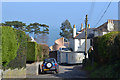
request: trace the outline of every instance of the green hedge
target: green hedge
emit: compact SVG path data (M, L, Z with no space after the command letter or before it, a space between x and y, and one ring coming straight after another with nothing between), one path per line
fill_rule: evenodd
M10 62L7 67L10 68L19 68L26 67L26 60L27 46L27 41L31 40L30 39L30 37L29 36L25 34L25 32L18 30L15 29L14 31L16 32L17 38L16 36L17 42L17 43L19 46L18 50L17 51L17 55L14 60L10 61Z
M27 42L27 61L36 61L37 59L37 43L35 42Z
M109 63L114 63L116 60L120 59L120 49L119 51L120 47L120 39L119 41L120 37L120 33L118 32L113 32L109 33L103 36L94 38L93 43L94 41L93 45L94 44L93 48L94 46L94 51L95 55L94 53L95 62L96 62L102 65Z
M21 68L26 66L26 55L27 45L27 41L31 40L30 39L30 38L29 36L25 34L25 32L17 30L11 27L6 26L2 26L2 59L3 67L4 69L9 68Z
M2 69L2 28L0 26L0 69Z
M37 45L37 51L38 51L37 55L37 59L38 61L42 61L43 55L42 49L42 45L38 44Z
M32 62L39 61L43 61L44 59L49 57L49 53L47 53L49 49L50 48L46 48L46 45L37 44L36 42L28 42L27 47L27 62Z
M9 27L4 26L6 27L4 27L3 25L2 30L2 62L4 63L3 66L7 66L10 61L14 59L17 55L16 52L17 54L17 50L19 46L17 43L15 30L14 32L13 28Z
M109 33L103 36L95 37L93 40L94 55L93 53L94 64L91 64L90 59L87 59L85 64L84 62L83 65L85 65L84 68L89 71L90 71L90 77L95 78L120 78L120 32L112 32L110 33Z

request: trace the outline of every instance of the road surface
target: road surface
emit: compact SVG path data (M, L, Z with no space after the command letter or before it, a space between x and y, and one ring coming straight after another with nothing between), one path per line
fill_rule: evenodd
M36 63L32 63L34 64L27 64L27 69L26 73L27 71L26 76L28 78L87 78L86 73L86 72L82 70L82 65L60 65L59 68L59 73L57 74L54 72L40 73L42 74L36 75Z

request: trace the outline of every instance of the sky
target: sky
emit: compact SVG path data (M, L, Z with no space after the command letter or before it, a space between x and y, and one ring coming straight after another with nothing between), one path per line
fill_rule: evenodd
M43 24L45 24L49 25L50 34L49 35L48 45L51 46L53 45L55 40L59 38L60 38L59 32L60 34L60 29L61 23L68 19L72 26L75 24L77 29L79 32L81 25L82 22L85 27L85 19L86 13L88 16L88 24L90 24L92 28L93 27L97 27L104 23L109 19L118 19L118 2L112 2L110 6L105 14L101 20L98 25L96 25L99 20L103 14L109 3L110 2L2 2L2 22L9 21L21 21L27 24L28 24L36 22ZM29 35L32 36L34 35Z

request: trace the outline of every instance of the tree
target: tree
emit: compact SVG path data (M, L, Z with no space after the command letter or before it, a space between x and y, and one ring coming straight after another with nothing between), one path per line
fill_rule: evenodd
M41 33L46 34L44 33L49 34L49 26L45 24L41 24L34 22L36 23L33 23L29 24L26 28L26 32L33 33L34 35L34 40L36 37L36 35L43 34Z
M41 28L42 32L41 34L37 34L37 38L36 39L38 43L40 43L47 44L49 31L49 26L45 24L41 24Z
M72 35L72 28L70 22L67 20L65 20L61 25L60 29L61 29L60 35L66 39L64 40L69 40L69 39Z
M2 23L2 26L9 26L17 29L20 30L24 31L24 29L26 25L25 23L18 21L7 21L4 23Z

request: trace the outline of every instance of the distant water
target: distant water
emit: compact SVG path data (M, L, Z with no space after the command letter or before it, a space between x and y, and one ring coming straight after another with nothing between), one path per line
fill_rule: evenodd
M60 29L58 28L50 28L49 31L50 29L49 33L50 31L49 36L49 38L48 43L47 43L49 47L53 45L54 45L54 41L60 38L62 36L59 35L60 31Z

